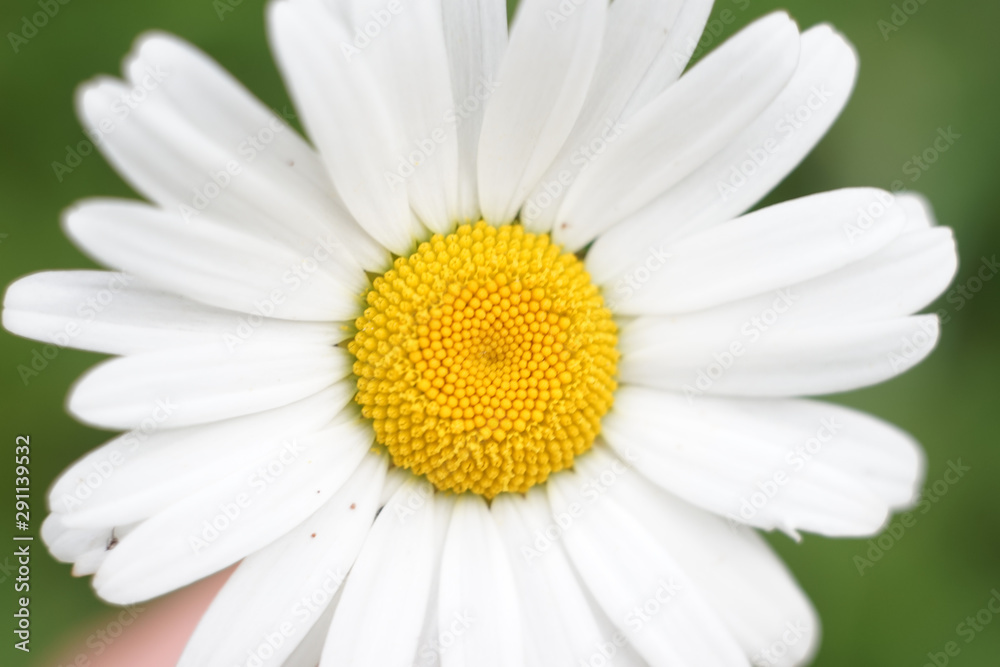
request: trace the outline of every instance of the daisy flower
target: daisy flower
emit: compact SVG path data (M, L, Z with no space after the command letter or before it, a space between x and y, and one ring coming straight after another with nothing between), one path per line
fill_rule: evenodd
M64 214L67 236L110 271L59 271L27 276L7 290L2 321L15 334L116 356L86 373L71 392L68 409L87 425L125 432L75 463L52 487L43 537L53 553L113 604L144 602L239 562L191 639L180 665L281 665L505 667L794 665L810 660L820 636L817 614L757 529L839 536L870 536L917 495L924 465L918 444L889 424L844 407L800 398L846 391L890 379L926 357L939 336L936 317L916 314L944 290L957 268L953 238L918 196L861 187L823 193L746 213L799 163L833 123L851 94L858 62L850 44L826 24L802 32L784 12L762 17L689 68L712 5L704 0L523 0L509 30L502 0L278 0L268 7L269 38L298 112L269 110L202 52L167 34L146 34L124 64L124 79L97 78L78 92L79 117L107 159L147 201L88 199ZM300 117L311 144L288 125Z

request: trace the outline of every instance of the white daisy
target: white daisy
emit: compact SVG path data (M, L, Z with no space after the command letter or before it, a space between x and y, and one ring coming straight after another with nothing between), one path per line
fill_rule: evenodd
M797 584L754 529L869 536L915 498L922 475L922 454L909 435L845 407L793 398L844 391L887 380L926 357L939 335L935 316L915 314L942 292L957 268L953 238L917 196L860 188L819 194L745 214L809 152L846 104L857 73L853 48L827 25L801 33L783 12L761 18L681 75L710 13L709 0L523 0L509 34L502 0L278 0L268 10L274 51L315 150L200 51L168 35L145 35L125 63L125 81L101 77L80 90L79 115L109 161L149 201L97 200L78 203L65 216L66 233L93 258L119 272L65 271L23 277L5 295L4 326L21 335L118 356L92 369L72 390L68 409L88 425L127 432L78 461L53 486L43 536L54 554L114 604L148 600L240 562L187 646L181 665L493 666L790 665L809 660L818 643L818 618Z

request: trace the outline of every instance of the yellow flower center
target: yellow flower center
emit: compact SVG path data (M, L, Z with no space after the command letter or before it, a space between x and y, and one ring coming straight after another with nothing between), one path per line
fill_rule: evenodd
M519 224L496 228L483 222L463 226L448 236L436 235L373 282L367 294L368 307L356 323L358 331L348 348L356 356L357 400L395 464L427 478L439 491L470 491L491 498L502 492L523 492L572 464L574 457L589 449L600 430L600 420L612 404L617 360L617 328L579 259L551 244L547 235L527 234Z

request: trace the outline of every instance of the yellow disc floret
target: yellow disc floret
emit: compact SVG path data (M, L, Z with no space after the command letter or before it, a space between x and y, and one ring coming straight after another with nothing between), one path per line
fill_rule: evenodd
M600 420L612 404L617 358L617 328L579 259L551 244L548 236L526 233L519 224L494 228L481 221L421 244L412 256L396 259L392 269L375 279L349 349L356 357L357 397L364 416L372 420L378 441L387 448L395 464L425 477L441 491L470 491L491 498L502 492L523 492L572 464L573 458L589 449L600 430Z

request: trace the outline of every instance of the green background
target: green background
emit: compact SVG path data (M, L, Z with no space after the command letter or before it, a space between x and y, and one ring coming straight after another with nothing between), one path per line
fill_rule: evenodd
M831 540L807 534L800 545L779 534L770 538L816 603L824 622L824 639L817 666L920 666L952 640L962 649L951 665L990 667L1000 664L1000 617L966 643L956 626L985 606L994 588L1000 589L1000 483L1000 450L997 446L1000 280L993 280L970 299L943 297L936 306L945 316L942 343L927 362L888 384L836 398L896 423L918 437L928 452L928 483L941 479L951 460L971 468L861 577L853 559L869 550L867 540ZM849 37L861 54L861 73L856 93L839 122L804 164L769 198L769 202L845 186L870 185L886 187L898 179L931 197L940 221L955 228L962 260L955 285L973 286L982 261L1000 251L996 210L1000 208L997 66L1000 61L1000 3L973 0L908 0L915 12L899 29L884 35L878 21L890 21L895 7L882 0L805 1L717 0L714 16L727 9L737 17L722 36L777 8L787 8L804 28L828 20ZM90 263L60 234L59 211L85 195L132 195L99 155L92 155L59 182L50 164L65 160L66 146L84 139L71 104L75 85L99 73L115 73L137 34L152 27L174 32L209 52L276 110L289 103L265 42L262 0L244 0L221 21L211 0L161 0L139 3L122 0L72 0L15 54L6 36L0 47L0 285L41 269L89 267ZM26 386L17 371L41 344L0 333L0 384L2 412L0 509L5 515L0 536L8 546L13 512L13 444L17 434L30 434L33 445L34 527L41 525L41 495L62 468L110 436L75 423L62 408L70 384L100 356L64 349ZM12 576L0 571L2 650L4 665L57 665L57 655L86 649L72 643L105 625L110 610L95 598L86 579L74 579L36 543L32 576L33 652L28 656L12 649ZM940 128L952 128L962 138L914 183L903 165L932 145ZM39 10L34 0L4 0L0 13L2 33L19 30L22 17ZM0 563L14 550L3 545Z

